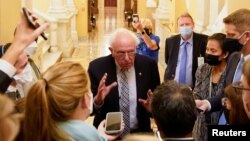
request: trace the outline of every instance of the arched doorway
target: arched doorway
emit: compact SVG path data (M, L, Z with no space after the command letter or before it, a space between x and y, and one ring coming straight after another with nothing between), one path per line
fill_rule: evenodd
M117 0L105 0L104 6L107 7L117 7Z

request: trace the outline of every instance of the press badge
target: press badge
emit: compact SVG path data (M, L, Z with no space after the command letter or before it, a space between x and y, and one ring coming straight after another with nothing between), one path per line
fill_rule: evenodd
M200 66L204 64L204 57L198 57L198 66Z

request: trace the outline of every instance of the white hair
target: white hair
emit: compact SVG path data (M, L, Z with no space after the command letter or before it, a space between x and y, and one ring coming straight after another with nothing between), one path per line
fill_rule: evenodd
M116 40L118 35L121 34L121 33L130 35L134 41L136 46L140 43L140 41L138 37L137 38L136 34L129 30L124 28L119 28L117 29L113 32L111 34L109 40L109 44L112 48L112 46Z

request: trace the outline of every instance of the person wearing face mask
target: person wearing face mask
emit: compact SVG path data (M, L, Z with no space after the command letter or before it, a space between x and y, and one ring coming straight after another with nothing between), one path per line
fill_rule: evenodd
M223 46L223 42L226 37L226 35L222 33L216 33L208 37L207 49L206 47L205 61L206 63L198 67L197 71L196 72L196 81L195 86L193 90L193 93L196 99L205 99L213 97L222 92L224 87L225 73L226 64L229 52L229 48L227 46ZM199 114L196 121L195 127L193 131L195 138L200 141L206 141L208 140L207 129L207 125L217 125L220 113L219 111L217 112Z
M226 23L225 25L225 29L227 36L228 37L232 37L236 38L239 43L243 45L242 50L241 48L240 52L236 52L232 53L228 59L228 64L225 71L226 71L225 86L225 87L232 83L239 81L240 81L242 73L242 66L245 61L250 58L250 41L249 43L250 35L249 36L250 28L250 10L248 9L239 9L230 14L222 20ZM215 96L215 97L203 100L196 100L196 106L205 111L211 111L211 112L220 110L222 107L221 100L223 96L223 93L221 93ZM219 124L225 124L225 114L222 114L221 118L220 116Z
M152 33L153 25L150 19L146 18L147 19L141 19L140 21L132 23L133 27L137 30L137 34L140 40L140 42L137 47L136 49L136 53L149 56L153 58L157 63L158 61L158 55L160 47L159 46L160 40L159 36L156 35Z
M71 140L80 141L98 141L113 140L119 136L119 134L111 135L105 134L104 129L105 119L99 124L98 131L91 125L89 125L84 122L89 116L92 112L93 101L88 74L84 68L78 63L68 61L55 64L42 74L40 79L32 86L26 98L25 110L24 127L24 135L25 141L68 141L73 141Z
M164 80L169 80L173 79L180 83L183 83L188 85L192 88L194 87L195 79L195 73L197 69L198 66L204 63L204 58L206 47L207 39L208 35L200 34L193 32L194 28L194 23L193 19L189 13L184 13L177 19L178 27L180 34L171 37L166 39L165 50L165 61L167 65L167 67L165 71Z

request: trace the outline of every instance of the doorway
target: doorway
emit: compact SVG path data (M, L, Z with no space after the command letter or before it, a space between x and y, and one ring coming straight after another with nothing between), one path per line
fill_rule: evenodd
M104 6L107 7L117 7L117 0L105 0Z

